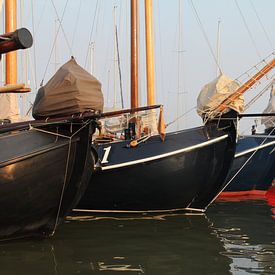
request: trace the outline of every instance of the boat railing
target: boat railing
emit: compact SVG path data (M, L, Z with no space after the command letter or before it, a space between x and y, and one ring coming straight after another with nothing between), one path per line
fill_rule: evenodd
M269 72L274 69L275 65L274 51L272 54L250 69L235 79L238 83L242 83L240 87L232 93L228 95L225 99L216 106L204 112L205 122L212 119L220 116L230 108L230 105L240 98L245 92L253 87L257 87L255 85L259 84L261 79L265 76L267 80L274 78L272 77L268 77Z
M147 137L154 135L159 134L160 114L161 111L158 111L158 109L162 110L162 105L154 105L150 106L135 108L103 113L100 119L100 129L94 136L94 143L98 143L115 142L121 140L135 140Z

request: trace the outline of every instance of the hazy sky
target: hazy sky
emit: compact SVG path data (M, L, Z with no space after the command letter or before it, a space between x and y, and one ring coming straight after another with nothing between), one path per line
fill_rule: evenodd
M221 67L224 73L231 77L235 78L274 51L275 43L275 35L274 31L275 21L274 13L275 9L275 0L153 0L154 9L155 66L157 102L165 104L166 116L168 122L196 105L196 98L202 86L216 77L215 61L207 44L211 44L212 52L216 52L217 28L219 19L221 23ZM33 48L29 50L28 61L30 65L28 76L34 93L45 73L45 82L51 77L57 67L68 60L73 53L79 64L90 70L90 62L89 41L94 43L94 75L102 82L106 106L112 106L114 102L114 94L117 93L116 106L120 106L118 74L114 72L115 63L114 48L114 6L116 6L116 19L118 27L124 98L129 107L129 81L130 76L129 63L130 56L129 43L130 38L129 27L129 16L130 0L18 0L18 6L19 12L17 21L30 29L34 36L35 43ZM143 16L144 12L143 1L140 0L140 105L146 105L145 91L144 24ZM181 121L181 127L189 127L200 122L199 117L194 114L185 122ZM268 94L249 111L260 112L266 107ZM65 35L60 28L57 40L56 47L52 48L58 27L58 16L60 21L67 2L62 24ZM198 22L195 13L197 13L201 26ZM53 49L53 53L50 59L50 53ZM34 96L29 96L30 101ZM58 15L56 15L54 4Z

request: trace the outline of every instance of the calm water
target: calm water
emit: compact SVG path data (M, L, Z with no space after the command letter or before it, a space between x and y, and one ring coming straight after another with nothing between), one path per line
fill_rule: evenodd
M23 241L11 243L0 244L0 275L26 274L31 275L56 274L60 275L81 274L151 274L155 275L168 274L275 274L275 220L272 216L275 211L264 201L246 201L244 202L222 202L214 204L209 210L206 216L202 215L197 216L183 215L172 216L142 217L138 219L87 219L83 221L72 220L61 226L53 239L38 241Z

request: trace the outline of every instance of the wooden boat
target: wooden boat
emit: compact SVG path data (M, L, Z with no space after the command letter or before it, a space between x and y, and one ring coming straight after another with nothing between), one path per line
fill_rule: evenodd
M12 123L5 118L6 114L2 111L1 115L0 136L0 228L0 240L7 240L30 236L48 236L53 235L58 225L78 202L86 188L91 176L94 159L90 152L90 137L95 131L97 115L92 113L87 117L82 114L78 115L52 118L25 122ZM6 73L7 85L0 89L0 93L16 93L29 91L20 85L12 82L16 80L16 70L10 59L16 60L15 49L31 47L32 43L32 37L28 30L24 29L14 31L8 29L6 34L0 36L0 54L6 53L14 55L7 57ZM16 18L16 1L6 0L6 16Z
M96 156L97 170L88 189L75 210L79 212L117 212L121 213L128 212L132 213L178 211L204 211L223 187L224 180L231 165L235 151L236 132L233 121L236 117L236 113L230 112L226 115L233 120L222 121L222 125L215 121L210 121L207 125L200 127L167 134L164 141L158 134L146 135L133 142L138 146L131 146L134 138L131 133L135 132L131 123L126 124L125 140L117 140L110 142L99 143L95 140L91 149ZM122 114L134 114L138 117L138 112L147 109L150 115L151 109L160 107L154 105L154 76L152 34L152 1L145 1L146 12L147 76L148 108L138 108L138 98L137 93L138 89L137 38L137 1L132 1L131 10L132 33L131 40L132 63L131 68L131 110L108 114L104 115L112 118Z
M57 226L72 208L76 205L87 186L92 172L93 160L88 149L89 147L89 138L94 129L94 124L82 121L44 123L43 125L24 130L19 130L12 131L12 125L10 125L8 131L4 131L2 126L0 137L0 206L2 210L0 216L0 240L30 236L51 236L55 231Z
M240 137L237 146L235 158L230 172L227 179L230 183L225 189L220 196L220 198L226 198L234 196L260 196L264 197L267 190L271 187L272 181L275 177L275 139L274 116L274 103L273 103L275 96L275 83L274 81L270 84L271 90L269 103L263 114L246 114L245 116L255 117L259 115L262 116L262 122L266 128L264 133L257 133L254 126L255 131L249 136Z
M275 139L274 134L270 136L266 134L260 134L248 136L239 139L237 145L236 152L233 165L227 179L229 182L233 176L234 178L221 194L220 198L231 196L244 196L242 195L264 196L266 192L271 185L272 181L275 177L275 154L274 150L275 146Z
M92 151L97 153L97 160L101 160L99 169L95 174L92 181L77 207L77 211L110 212L158 212L188 210L203 211L207 207L222 188L224 180L231 165L235 151L235 128L233 123L225 128L219 129L216 123L209 123L208 125L196 128L167 134L164 143L157 134L136 147L132 148L129 140L98 144L93 144Z
M275 61L256 74L233 94L227 98L214 110L214 114L204 126L175 132L167 134L164 140L159 137L164 133L152 135L142 133L141 138L135 139L135 133L139 127L137 123L133 126L131 119L136 116L136 120L140 120L138 112L147 108L138 109L137 88L137 39L136 18L137 2L133 0L131 9L132 19L132 74L131 109L127 111L116 112L105 115L114 117L128 112L129 119L127 120L125 132L123 136L126 140L115 139L109 142L104 139L100 142L94 141L92 147L92 152L97 155L96 160L96 172L92 178L92 181L80 202L74 210L77 213L89 212L98 213L131 213L189 211L205 211L223 189L225 185L225 180L234 158L236 141L236 133L234 121L237 116L236 112L232 110L220 116L230 103L236 99L274 66ZM147 46L147 78L148 106L152 106L154 102L153 87L153 68L152 53L152 46ZM145 1L146 14L151 18L152 8L151 1ZM146 44L152 44L152 35L148 35ZM151 20L146 17L149 22L145 25L152 25ZM148 29L146 33L152 34L152 30ZM161 117L158 124L161 129Z

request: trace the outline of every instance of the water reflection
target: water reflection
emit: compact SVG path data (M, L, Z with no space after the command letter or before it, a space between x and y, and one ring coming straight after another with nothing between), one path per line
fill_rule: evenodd
M275 274L275 223L272 217L272 209L263 201L247 201L230 203L231 211L228 211L228 203L219 203L208 213L208 217L213 221L213 229L223 244L226 251L222 253L233 261L230 266L231 272L234 274Z
M59 275L82 274L150 274L154 275L165 274L240 274L254 273L263 274L274 273L274 221L271 217L270 207L263 202L236 202L232 203L218 203L211 207L207 215L194 216L180 215L174 216L140 217L140 219L90 219L86 217L84 221L72 220L63 225L52 240L28 241L0 244L0 274L9 275L19 274L55 274Z

